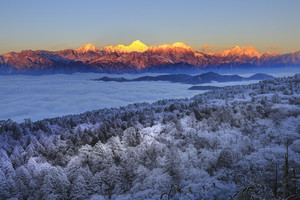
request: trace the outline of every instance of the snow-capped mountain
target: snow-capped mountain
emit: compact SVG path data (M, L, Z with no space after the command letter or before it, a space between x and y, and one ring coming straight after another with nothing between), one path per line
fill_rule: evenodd
M149 47L138 40L127 46L122 45L112 46L105 46L101 51L91 44L87 44L77 49L69 49L57 51L51 51L39 50L35 51L29 50L25 50L18 53L12 52L0 55L0 73L35 73L70 72L81 72L85 71L104 72L118 72L139 71L143 70L150 71L165 69L171 70L175 68L186 69L184 68L197 69L205 67L220 67L233 66L237 67L246 66L275 66L300 65L300 51L286 54L269 53L269 52L261 54L253 46L245 47L241 47L237 46L214 54L209 54L194 50L189 46L184 43L178 42L170 45L152 46Z
M122 53L139 52L143 52L147 50L148 50L148 46L147 46L140 41L139 40L135 40L131 45L127 46L122 45L112 46L107 46L103 48L103 51L107 53Z
M261 53L260 53L253 47L252 46L244 47L235 46L234 48L229 49L222 51L218 53L216 53L217 56L226 57L232 56L230 57L242 56L255 57L259 58L261 57Z

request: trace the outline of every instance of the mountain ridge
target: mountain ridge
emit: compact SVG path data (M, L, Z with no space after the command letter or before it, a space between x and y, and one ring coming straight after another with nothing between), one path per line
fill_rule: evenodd
M253 67L300 65L300 51L285 54L269 53L270 52L260 53L252 46L244 47L237 46L214 54L208 54L204 52L196 51L186 44L181 42L174 43L170 45L152 46L149 47L138 40L127 46L122 45L112 46L105 46L102 50L98 49L92 44L87 44L77 49L68 49L56 51L38 50L24 50L20 52L11 52L0 55L0 73L5 74L20 73L24 74L29 73L54 73L93 72L128 72L151 71L153 72L163 70L167 67L171 70L180 66L183 70L187 68L196 70L213 67L244 67L242 66Z
M234 75L223 75L213 72L206 72L208 73L203 73L198 75L176 74L165 75L153 76L144 76L132 79L127 79L123 77L118 77L116 78L112 77L108 77L106 76L98 79L94 79L95 81L116 82L130 82L151 81L168 81L174 83L179 83L195 85L198 84L210 83L214 81L219 82L240 81L259 80L274 79L274 77L273 76L261 73L258 73L248 77L243 77L236 74Z

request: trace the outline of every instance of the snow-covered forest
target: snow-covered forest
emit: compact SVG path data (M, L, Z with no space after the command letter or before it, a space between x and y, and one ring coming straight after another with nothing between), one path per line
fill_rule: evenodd
M290 77L263 81L256 84L237 86L232 86L198 95L190 99L181 99L161 100L152 104L144 103L132 104L124 107L89 111L79 115L72 115L33 122L26 118L23 123L17 123L10 120L0 121L0 199L7 199L160 199L270 199L295 198L299 197L300 183L299 175L300 167L300 74Z

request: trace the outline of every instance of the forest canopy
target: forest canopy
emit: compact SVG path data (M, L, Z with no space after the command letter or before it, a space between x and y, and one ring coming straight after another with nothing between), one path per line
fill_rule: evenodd
M253 195L260 199L276 199L299 194L300 146L300 74L290 77L267 80L254 84L228 87L198 95L190 99L175 99L161 100L151 104L145 103L137 103L122 107L89 111L79 115L71 115L32 122L29 118L20 124L10 120L0 121L0 199L141 199L167 199L161 194L168 193L172 199L226 199L231 198L246 199ZM169 190L173 187L178 190Z

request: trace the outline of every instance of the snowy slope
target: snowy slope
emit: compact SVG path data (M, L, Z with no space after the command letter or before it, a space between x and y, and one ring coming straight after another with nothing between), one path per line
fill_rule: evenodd
M277 198L283 197L284 188L283 183L288 184L287 194L292 195L299 191L299 181L300 153L299 148L300 138L299 134L300 120L300 74L292 77L264 81L246 86L234 86L201 94L189 99L162 100L152 104L144 103L134 104L116 109L106 109L91 111L78 115L72 115L33 122L29 120L19 124L9 120L0 122L0 198L7 199L13 197L21 199L159 199L164 192L168 193L172 184L179 189L170 191L171 199L187 199L186 194L192 199L204 198L211 199L227 199L235 194L240 200L255 194L261 199L275 199L274 186L277 173ZM289 164L286 177L283 175L287 160ZM288 148L288 158L284 158Z

